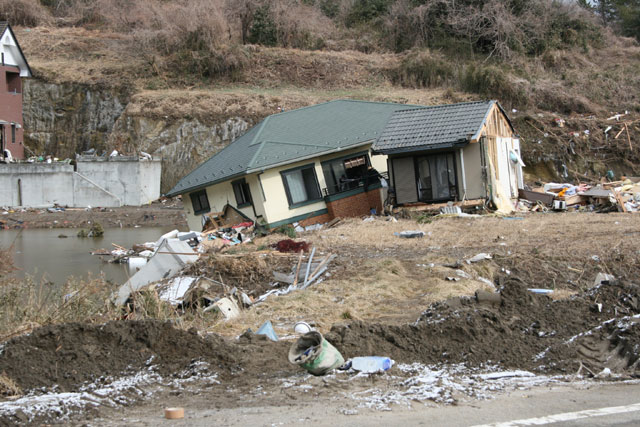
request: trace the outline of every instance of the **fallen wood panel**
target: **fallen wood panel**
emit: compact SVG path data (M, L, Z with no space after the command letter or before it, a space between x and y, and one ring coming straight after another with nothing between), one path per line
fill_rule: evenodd
M397 213L403 210L406 210L414 212L433 211L439 212L440 208L444 207L449 205L449 203L436 203L428 204L424 203L415 204L405 205L395 208L392 212ZM463 202L453 202L452 206L457 206L463 208L468 208L482 206L484 205L485 201L484 199L474 199L470 200L467 200Z

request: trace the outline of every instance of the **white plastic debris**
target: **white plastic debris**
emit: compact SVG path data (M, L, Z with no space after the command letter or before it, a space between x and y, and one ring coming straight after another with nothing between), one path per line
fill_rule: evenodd
M193 277L183 276L185 277L178 277L173 279L169 282L169 286L162 291L158 295L161 300L166 301L173 305L176 305L182 302L185 293L189 290L193 283L197 278Z
M597 275L594 282L594 286L596 286L600 285L604 282L609 282L615 280L615 276L601 272L597 274Z
M485 253L480 253L465 261L469 264L479 262L484 260L488 260L492 259L492 255Z

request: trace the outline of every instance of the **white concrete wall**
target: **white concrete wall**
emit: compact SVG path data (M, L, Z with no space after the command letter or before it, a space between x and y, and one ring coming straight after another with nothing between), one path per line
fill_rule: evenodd
M97 207L116 207L123 206L121 199L114 195L79 173L73 173L73 200L72 205L78 207Z
M109 161L107 162L78 162L78 172L74 172L74 166L66 164L0 164L0 206L48 207L55 204L71 207L84 207L88 206L115 207L126 205L138 206L159 198L160 192L160 181L161 165L160 161Z
M106 161L78 161L77 166L77 172L95 183L106 191L115 195L120 201L121 205L138 206L148 203L160 197L160 190L161 161L115 160L110 159Z
M56 203L62 205L73 205L73 166L64 164L5 164L0 166L0 206L25 206L36 207L51 206ZM20 194L22 199L20 204Z

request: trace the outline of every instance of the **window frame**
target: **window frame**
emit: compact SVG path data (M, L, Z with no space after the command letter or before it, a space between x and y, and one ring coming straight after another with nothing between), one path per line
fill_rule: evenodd
M194 211L194 215L198 215L210 212L211 210L206 189L196 191L188 194L192 203L192 207ZM203 206L201 196L205 195L206 207ZM196 208L196 202L198 203L199 209Z
M323 200L322 192L320 188L316 171L315 163L311 163L305 165L285 170L280 172L281 177L289 206L289 209L293 209L310 204ZM287 182L286 175L298 171L306 170L311 169L313 174L313 178L314 182L311 184L314 186L317 196L316 198L308 199L304 201L293 203L292 200L290 190ZM306 188L306 182L305 185Z
M346 170L346 165L343 164L348 160L364 157L365 163L365 170L372 166L369 151L362 151L326 160L321 162L322 170L325 181L326 188L325 189L327 195L333 195L352 190L352 189L361 187L363 185L357 185L359 186L344 189L340 189L339 177L336 176L333 166L336 163L342 163ZM331 173L331 180L337 183L332 186L337 188L334 192L330 187L325 169L328 169ZM361 179L362 181L365 177L364 175Z
M455 155L456 151L448 151L440 151L427 153L413 157L414 163L414 171L418 201L424 203L437 203L458 200L458 189L459 185L458 178L458 169ZM420 159L426 159L438 157L439 156L443 156L447 157L447 165L448 167L449 158L452 162L453 182L449 181L449 169L447 166L447 178L449 185L448 187L450 195L446 198L423 198L419 189L418 182L421 177L419 163ZM430 170L429 176L433 176L434 172ZM433 184L429 187L433 192ZM437 174L440 171L436 171Z
M11 141L12 143L16 143L16 126L15 124L11 124Z
M247 207L252 205L252 197L249 185L244 178L231 182L234 194L236 201L237 208L242 208ZM242 201L238 201L238 193L236 190L237 188L240 192L242 197Z

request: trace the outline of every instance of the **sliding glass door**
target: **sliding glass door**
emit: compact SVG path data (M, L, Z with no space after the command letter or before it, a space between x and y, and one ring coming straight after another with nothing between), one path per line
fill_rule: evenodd
M444 153L418 157L417 156L416 160L419 201L423 202L429 202L455 200L457 196L456 174L454 153Z

